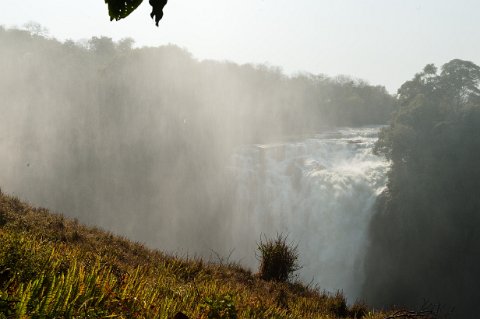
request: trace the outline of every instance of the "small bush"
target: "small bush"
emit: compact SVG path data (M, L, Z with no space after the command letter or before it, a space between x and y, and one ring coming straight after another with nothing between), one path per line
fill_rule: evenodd
M358 319L365 317L368 313L368 308L366 304L362 302L358 302L358 301L352 305L349 310L349 316L353 318Z
M220 296L205 298L203 304L200 306L204 313L208 319L237 319L237 311L234 304L231 294L226 294Z
M348 316L348 309L345 298L341 292L337 292L334 296L332 296L326 300L327 310L330 313L334 313L337 317L344 318Z
M298 246L292 243L287 243L287 235L277 234L276 238L273 239L261 238L257 246L259 253L257 256L260 262L259 275L262 279L284 282L290 279L294 272L301 268L298 263Z

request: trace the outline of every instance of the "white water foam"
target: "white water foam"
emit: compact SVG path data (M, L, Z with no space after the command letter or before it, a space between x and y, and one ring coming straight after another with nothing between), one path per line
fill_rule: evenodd
M259 239L259 234L273 236L278 232L289 233L289 239L298 243L302 268L299 273L301 279L306 282L314 281L327 291L343 290L350 302L355 301L359 296L359 290L364 280L363 265L367 236L367 228L370 221L375 200L385 187L387 170L389 163L383 158L372 153L380 127L363 127L338 129L299 140L274 144L242 146L232 158L232 169L237 186L236 195L236 212L232 222L232 242L248 242L247 249L254 249ZM256 260L247 258L246 263L255 266Z

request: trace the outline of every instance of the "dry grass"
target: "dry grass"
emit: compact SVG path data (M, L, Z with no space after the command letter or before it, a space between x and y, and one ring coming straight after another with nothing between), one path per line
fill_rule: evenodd
M86 227L73 220L51 213L44 209L34 208L13 197L0 194L0 293L0 318L85 318L171 318L180 311L193 318L352 318L362 316L366 318L383 318L386 314L370 312L365 306L348 308L342 294L330 295L297 283L267 282L236 264L224 265L208 263L200 259L182 259L164 254L99 229Z

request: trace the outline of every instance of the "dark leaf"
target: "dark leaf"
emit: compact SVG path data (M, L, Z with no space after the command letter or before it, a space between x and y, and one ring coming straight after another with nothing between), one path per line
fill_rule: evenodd
M107 3L109 12L110 20L118 20L122 19L126 17L131 13L141 4L143 0L105 0L105 3Z
M163 15L163 9L166 4L167 4L167 0L149 0L150 5L152 6L152 10L151 15L150 13L151 18L155 20L156 26L158 26L159 21L162 19Z

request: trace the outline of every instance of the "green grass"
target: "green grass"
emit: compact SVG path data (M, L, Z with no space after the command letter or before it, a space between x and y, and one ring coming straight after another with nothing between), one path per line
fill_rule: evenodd
M180 311L192 318L356 318L384 318L388 314L370 311L367 307L358 304L348 308L342 293L331 295L300 283L269 282L234 263L223 265L206 262L200 259L182 259L149 249L140 244L98 229L84 226L75 221L39 208L34 208L14 197L0 193L0 318L171 318Z

